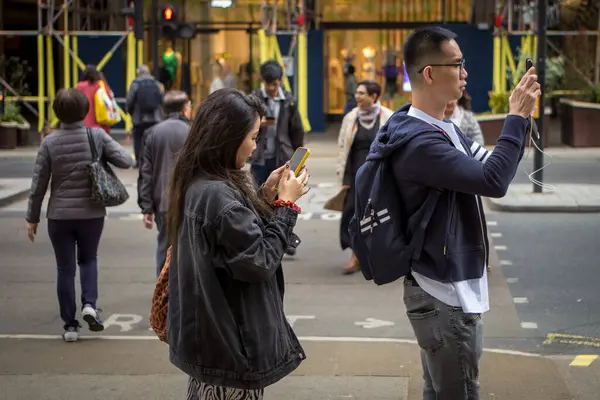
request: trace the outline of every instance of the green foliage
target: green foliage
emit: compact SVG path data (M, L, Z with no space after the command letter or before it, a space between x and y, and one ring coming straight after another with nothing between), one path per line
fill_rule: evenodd
M489 92L489 104L492 114L501 114L508 113L509 109L509 100L510 92L501 93L503 92Z
M19 106L14 102L5 102L4 115L0 116L0 122L9 123L26 124L25 120L21 115Z
M26 82L27 77L32 70L27 61L28 60L22 60L17 57L10 57L8 58L4 55L0 55L0 74L14 90L22 96L32 95Z
M596 84L598 85L590 85L588 89L587 97L589 102L600 104L600 84Z
M551 57L546 60L546 68L545 91L547 93L561 89L563 85L563 80L565 73L565 69L564 60L560 55L555 57Z

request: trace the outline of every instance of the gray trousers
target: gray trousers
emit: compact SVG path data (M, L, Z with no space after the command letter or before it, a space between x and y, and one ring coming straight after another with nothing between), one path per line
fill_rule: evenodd
M404 279L404 301L409 319L421 351L424 382L423 400L479 400L479 363L483 350L483 323L480 314L468 314L463 312L462 308L449 306L436 299L427 293L413 281Z
M156 264L156 268L157 278L161 272L165 262L168 248L168 241L166 225L166 213L160 212L155 215L155 221L158 232L157 237Z

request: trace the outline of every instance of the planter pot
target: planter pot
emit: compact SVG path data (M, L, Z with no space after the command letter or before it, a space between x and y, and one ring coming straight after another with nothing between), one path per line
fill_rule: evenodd
M506 116L506 114L495 114L491 115L486 115L478 116L477 119L481 127L484 138L484 142L486 145L495 145L501 134ZM544 133L544 147L549 144L551 117L547 113L544 117L544 125L543 129Z
M17 146L17 123L0 123L0 149L15 149Z
M600 147L600 132L597 127L600 127L600 104L576 101L567 99L560 99L561 111L561 137L563 143L573 147Z
M35 144L32 140L32 133L30 130L31 126L27 123L25 124L21 124L17 126L17 146L30 146L34 144Z

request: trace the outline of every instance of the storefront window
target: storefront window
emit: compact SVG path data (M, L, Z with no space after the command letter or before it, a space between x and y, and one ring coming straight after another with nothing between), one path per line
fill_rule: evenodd
M363 1L351 0L323 0L323 15L324 21L351 21L355 22L368 21L441 21L444 14L442 9L444 2L446 7L446 21L468 21L471 8L471 0L384 0Z
M331 114L342 114L347 97L345 90L345 73L350 64L354 67L356 80L375 80L381 85L383 90L382 101L387 106L394 107L407 101L409 94L402 91L402 79L403 75L401 45L411 30L387 30L383 31L375 30L334 30L326 32L326 52L327 74L325 112Z

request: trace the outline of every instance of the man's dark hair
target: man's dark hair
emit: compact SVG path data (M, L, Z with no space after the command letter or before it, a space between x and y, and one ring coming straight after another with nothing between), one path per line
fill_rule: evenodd
M376 95L375 101L377 101L379 98L381 94L381 86L376 82L372 80L365 80L358 82L357 87L363 85L366 89L369 96Z
M89 110L89 102L86 95L81 91L74 88L68 89L60 89L57 94L53 102L52 107L57 118L61 123L70 124L83 121Z
M276 60L270 60L263 63L260 67L260 75L261 79L268 83L271 83L277 80L281 80L283 76L283 69Z
M182 113L185 107L189 102L189 98L185 92L178 90L171 90L166 93L164 97L163 104L163 108L165 115L176 113Z
M429 63L437 56L442 55L441 45L446 42L456 39L457 35L451 31L437 26L430 26L417 29L410 34L406 40L403 49L404 61L409 78L412 83L418 82L419 71Z

